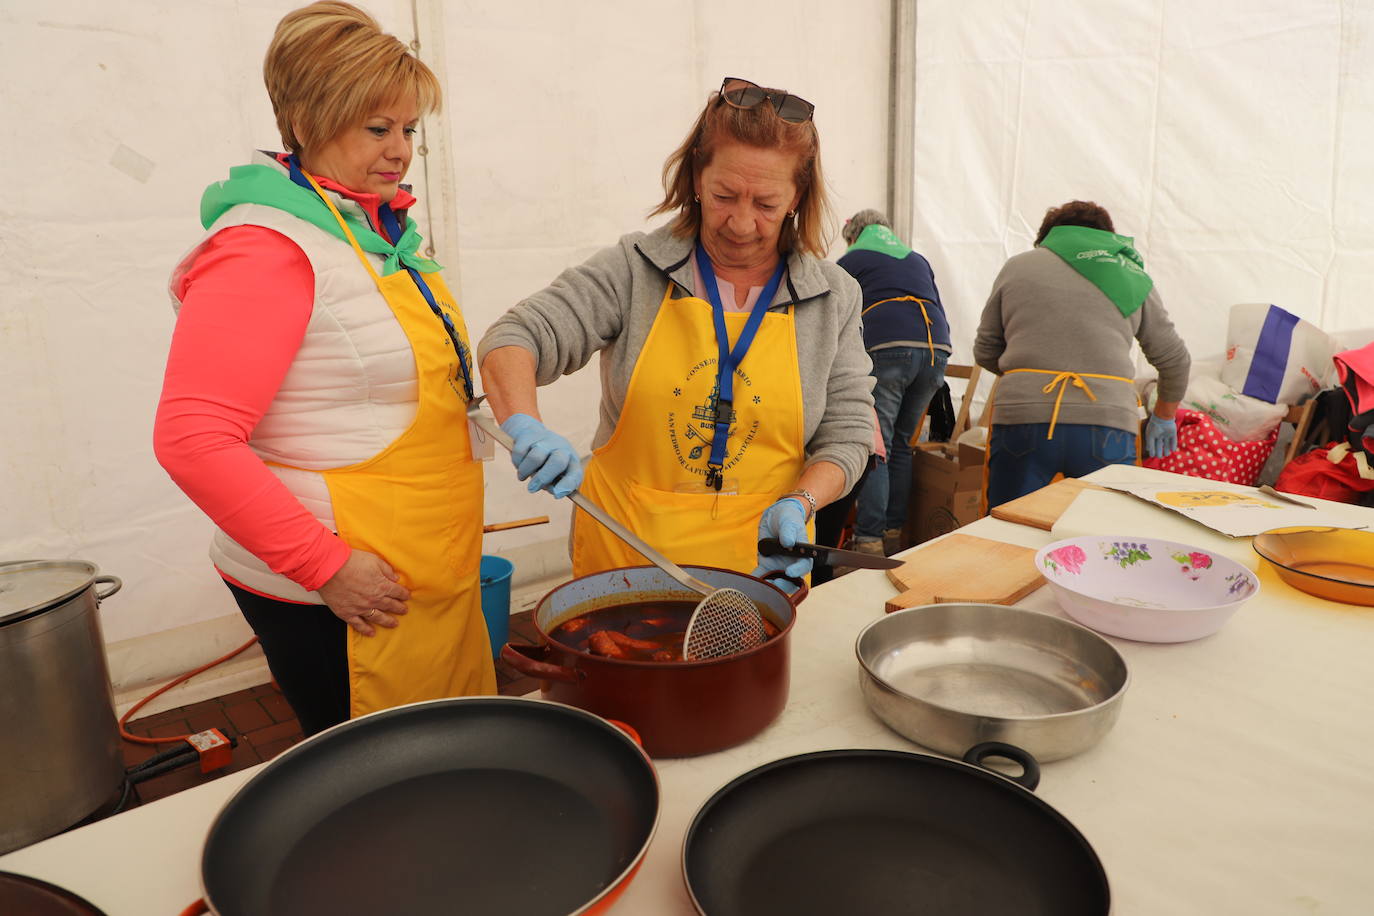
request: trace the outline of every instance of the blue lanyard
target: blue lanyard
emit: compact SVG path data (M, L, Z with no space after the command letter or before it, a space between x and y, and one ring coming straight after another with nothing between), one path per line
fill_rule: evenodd
M713 321L718 349L717 380L712 422L714 431L705 484L718 491L723 488L723 469L730 426L734 420L733 399L733 384L735 372L747 353L779 287L786 268L786 260L782 258L772 276L761 292L733 349L730 348L723 307L713 266L699 238L696 245L696 259L712 309Z
M469 362L468 349L464 344L450 316L440 308L432 292L417 270L405 265L405 269L409 274L432 311L441 321L455 351L463 384L463 393L465 401L471 401L474 395L474 389ZM393 239L399 239L402 231L398 219L388 203L383 203L379 209L380 218L387 233Z
M432 292L418 271L405 265L407 271L433 313L440 319L456 354L463 385L463 397L469 401L474 397L474 390L467 348L464 344L452 320L438 304ZM387 202L378 207L383 229L394 245L401 237L403 231L398 218ZM300 167L297 157L293 154L288 159L291 181L317 194Z

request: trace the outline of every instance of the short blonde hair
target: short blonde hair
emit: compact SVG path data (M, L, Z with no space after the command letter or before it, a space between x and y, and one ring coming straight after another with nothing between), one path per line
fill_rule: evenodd
M279 22L263 63L264 79L285 149L299 154L332 140L349 127L363 122L373 112L397 98L415 97L421 116L440 109L442 88L432 71L413 55L401 40L382 31L376 20L360 9L340 0L324 0L290 12Z
M778 253L785 255L793 249L822 258L827 255L827 224L832 221L822 173L818 132L812 119L800 124L782 120L769 103L761 103L748 110L722 103L718 91L711 95L684 142L671 155L663 167L664 198L649 215L678 212L670 228L677 237L695 237L701 228L701 208L696 198L695 179L710 162L721 141L797 153L798 160L793 179L800 197L794 216L784 220L778 242ZM785 94L781 89L763 89L777 98Z

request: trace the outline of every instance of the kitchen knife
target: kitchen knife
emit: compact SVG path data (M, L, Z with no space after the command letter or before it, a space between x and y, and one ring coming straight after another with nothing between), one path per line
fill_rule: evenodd
M832 567L852 567L878 569L890 569L902 566L905 561L861 552L828 547L804 542L797 542L793 547L784 548L776 538L767 538L758 541L758 552L765 556L783 555L787 556L808 557Z

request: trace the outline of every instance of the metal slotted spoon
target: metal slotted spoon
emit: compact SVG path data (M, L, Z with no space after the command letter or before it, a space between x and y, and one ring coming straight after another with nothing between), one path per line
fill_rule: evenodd
M704 596L693 611L684 636L683 656L686 661L725 657L742 652L762 644L767 638L762 616L755 602L742 592L732 588L717 588L694 577L646 543L575 489L568 497L571 502L683 586ZM499 427L493 419L478 410L486 395L479 395L468 402L467 415L474 424L508 450L514 450L514 440Z

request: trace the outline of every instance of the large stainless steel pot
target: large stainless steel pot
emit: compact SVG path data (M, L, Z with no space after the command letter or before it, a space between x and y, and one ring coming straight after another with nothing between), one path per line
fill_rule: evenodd
M102 631L97 613L99 601L114 594L122 585L117 577L100 575L94 564L64 559L0 563L0 745L6 749L0 764L0 854L55 834L81 821L109 801L123 783L124 771Z
M984 741L1003 742L1023 749L1041 761L1051 761L1079 753L1097 743L1115 724L1129 679L1125 661L1107 640L1085 627L1056 616L999 605L939 604L908 609L882 617L862 630L856 642L862 692L872 711L894 731L928 748L957 757Z
M563 622L584 613L606 607L668 599L699 600L700 596L686 590L656 566L613 569L575 579L551 591L536 608L533 620L543 640L540 646L505 645L501 658L524 674L541 679L544 698L573 705L630 725L640 734L645 750L655 757L685 757L723 749L746 741L769 725L785 707L789 684L790 633L795 617L795 606L807 595L804 587L790 596L770 583L741 573L712 567L687 566L687 572L714 586L737 588L759 604L780 633L756 648L730 656L691 662L651 662L614 659L576 650L550 639L548 634Z

